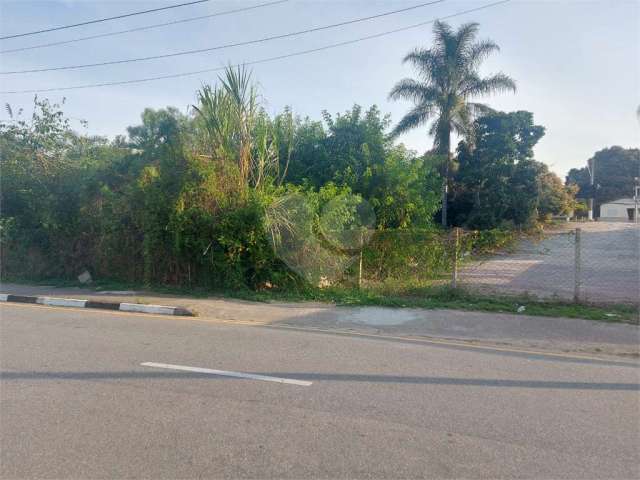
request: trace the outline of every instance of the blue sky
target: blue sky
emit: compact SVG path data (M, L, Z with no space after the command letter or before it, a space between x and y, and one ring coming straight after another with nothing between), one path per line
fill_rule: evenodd
M454 25L472 21L480 22L480 38L492 38L502 49L482 66L483 73L502 71L516 79L519 92L489 97L485 101L498 110L532 110L536 122L546 127L547 133L536 148L536 157L562 176L571 168L582 166L594 152L608 146L639 147L640 129L635 113L640 101L640 2L634 0L588 1L514 1L449 20ZM426 0L351 0L293 0L277 5L206 20L54 47L0 55L1 71L5 71L103 61L160 54L246 40L334 23L419 4ZM357 103L365 107L376 104L396 122L409 107L408 103L387 101L387 94L396 81L413 73L409 65L402 65L401 58L414 47L431 45L431 26L424 27L313 54L252 66L254 77L259 83L268 111L274 114L289 104L296 114L319 119L321 111L340 112ZM462 1L447 0L442 3L354 25L266 43L168 59L87 69L0 76L0 90L38 89L122 80L212 68L285 54L385 31L487 4L493 0ZM126 126L138 123L144 107L161 108L170 105L185 111L195 100L195 91L204 83L214 82L217 74L211 73L147 83L42 94L57 102L66 97L65 110L71 118L89 121L88 133L111 136L125 133ZM2 1L0 5L0 26L4 35L173 4L181 1L130 1L76 0L54 1ZM55 32L0 41L0 49L16 48L163 22L257 4L267 0L218 1ZM432 145L424 127L401 137L400 141L421 153ZM0 102L30 109L33 94L0 95Z

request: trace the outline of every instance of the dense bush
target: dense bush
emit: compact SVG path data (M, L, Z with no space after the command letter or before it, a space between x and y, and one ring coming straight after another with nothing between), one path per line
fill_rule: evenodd
M325 112L322 123L295 117L289 109L272 118L264 110L248 73L242 69L229 70L216 86L204 86L198 94L198 103L186 115L173 108L143 111L140 124L127 128L127 136L111 140L74 133L60 106L36 98L32 117L27 121L7 108L12 120L0 125L1 208L0 239L3 278L74 278L87 268L94 277L136 283L216 288L287 288L304 284L341 280L344 267L353 269L362 243L364 276L371 281L398 278L434 279L450 268L451 249L447 234L433 226L433 218L439 209L441 178L436 157L420 156L392 142L386 133L389 122L374 106L364 112L359 106L334 117ZM472 168L484 165L473 151L465 149L459 182L466 183ZM493 140L478 150L491 159L503 158L492 150L503 148L499 135L488 135ZM537 169L534 174L521 178L525 194L518 201L539 202L526 187L537 182ZM479 235L476 246L501 244L498 233ZM476 211L466 212L466 223L482 226ZM550 194L546 209L553 212L558 199ZM517 223L525 222L500 211L500 215ZM288 243L278 250L283 231ZM466 191L472 192L475 184L467 182ZM485 223L494 226L495 217Z
M452 264L452 244L449 234L437 230L407 229L405 230L397 230L377 231L363 252L364 268L366 278L375 281L383 281L390 278L397 279L434 280L450 269Z

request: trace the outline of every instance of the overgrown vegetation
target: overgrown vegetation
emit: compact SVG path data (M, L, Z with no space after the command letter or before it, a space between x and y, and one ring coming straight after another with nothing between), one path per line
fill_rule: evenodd
M351 289L360 251L366 285L382 290L396 281L412 286L438 283L450 266L449 232L435 224L441 208L442 178L449 178L454 224L480 230L465 236L464 252L485 252L502 246L513 237L513 229L529 228L538 218L566 211L573 195L544 165L533 160L532 148L544 132L529 112L500 113L469 102L449 113L448 133L464 118L464 136L455 159L450 155L443 168L441 147L450 136L437 130L435 150L421 155L396 142L389 131L390 119L375 106L365 109L357 105L339 115L322 112L322 121L296 117L289 108L272 118L263 107L249 71L229 68L216 84L202 86L194 106L185 113L173 108L143 111L140 124L127 128L127 135L112 140L75 133L59 105L36 97L30 119L6 106L11 120L0 125L1 202L0 235L3 277L24 279L73 278L86 269L96 278L139 284L219 290L229 289L289 292L307 288L309 280L274 249L274 239L281 239L283 228L292 234L290 212L306 215L298 231L317 238L314 244L298 239L307 249L297 257L343 258L347 273L336 281ZM496 49L492 43L470 44L478 26L470 26L455 35L444 24L437 24L442 59L456 41L466 53L465 81L478 87L456 95L463 99L473 94L511 86L506 77L476 78L474 69L482 57ZM371 240L344 247L345 238L331 235L330 229L354 224L353 213L367 203L375 215L371 225L358 225L361 239ZM304 210L280 208L293 196L304 199ZM426 98L424 108L439 108L441 98ZM416 51L415 58L428 59L434 52ZM393 95L406 96L408 83Z

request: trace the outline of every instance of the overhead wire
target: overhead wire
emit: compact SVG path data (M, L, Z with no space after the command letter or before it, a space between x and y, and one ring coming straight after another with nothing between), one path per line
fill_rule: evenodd
M501 0L496 2L491 3L478 7L461 11L422 22L350 40L326 45L319 47L262 59L234 64L227 66L217 67L193 71L170 74L126 80L95 83L63 87L56 87L40 89L15 90L11 91L0 91L0 94L13 94L42 93L94 88L150 82L160 80L178 78L197 75L204 73L209 73L223 70L229 67L233 67L255 65L313 53L353 44L417 28L440 21L479 11L510 2L512 0Z
M140 15L182 7L209 2L212 0L193 0L193 1L161 7L128 13L115 16L90 20L77 23L27 32L15 34L0 36L0 40L29 36L49 32L56 31L109 21L119 19Z
M214 13L205 15L195 16L173 21L141 26L128 29L81 37L72 39L33 45L24 47L0 50L0 54L5 54L31 50L75 43L90 40L120 35L130 33L181 24L211 18L243 12L288 2L290 0L277 0L270 2L229 10Z
M314 32L346 26L409 11L428 6L444 2L447 0L432 0L432 1L419 4L374 15L367 16L322 26L276 35L246 41L231 43L210 47L157 55L101 62L73 65L62 66L10 71L0 71L0 75L10 75L34 73L89 68L154 60L202 53L229 48L263 43L269 41L297 36Z

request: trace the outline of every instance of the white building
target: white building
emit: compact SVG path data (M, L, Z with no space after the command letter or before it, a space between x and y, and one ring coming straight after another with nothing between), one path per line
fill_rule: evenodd
M600 207L600 215L599 220L606 221L630 221L634 220L634 211L637 207L636 215L640 215L640 207L637 206L633 198L624 198L602 204Z

